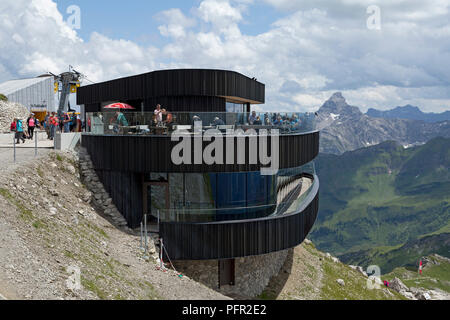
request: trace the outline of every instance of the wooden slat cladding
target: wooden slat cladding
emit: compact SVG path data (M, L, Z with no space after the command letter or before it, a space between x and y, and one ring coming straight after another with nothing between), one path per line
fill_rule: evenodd
M153 112L157 104L161 104L163 108L167 108L171 112L222 112L226 110L226 102L225 98L218 97L202 96L164 96L162 97L158 97L146 98L144 101L144 112Z
M96 170L96 172L108 193L113 200L113 202L119 211L124 217L128 223L128 225L134 228L138 227L142 221L143 215L142 187L141 174L135 173L125 173L121 172Z
M170 107L181 104L186 103L189 110L172 110L176 111L225 111L225 99L218 97L231 96L261 103L265 103L265 85L241 74L233 71L200 69L180 69L176 70L161 70L125 78L117 79L93 85L84 86L78 89L77 98L77 104L92 105L98 105L102 102L109 101L120 101L139 100L152 105L157 101L162 100L158 103L168 103ZM211 104L211 99L202 99L202 97L217 97ZM198 103L198 108L194 109L194 103Z
M282 216L259 219L227 222L207 223L161 223L160 228L160 234L163 239L169 255L172 260L192 260L225 259L265 254L290 248L297 246L305 239L312 228L317 217L319 202L319 193L318 180L310 203L302 211Z
M178 165L173 164L171 157L172 148L179 142L171 141L170 136L145 136L95 135L83 134L82 139L82 144L88 151L96 169L101 170L128 172L167 172L171 173L182 172L233 172L258 171L262 168L259 164L253 165L249 164L249 139L246 139L246 164L240 165L217 164L213 165L184 164ZM283 135L279 137L280 153L279 169L299 167L310 162L319 154L319 131L305 134L291 135ZM235 138L235 163L237 163L237 138ZM194 144L192 141L192 150L191 159L194 160ZM203 142L203 150L211 142ZM226 158L226 143L224 143L224 158Z

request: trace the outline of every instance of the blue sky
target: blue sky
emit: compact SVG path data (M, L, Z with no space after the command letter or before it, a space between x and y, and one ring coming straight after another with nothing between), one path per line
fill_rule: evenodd
M408 104L415 105L427 112L441 112L450 109L450 0L440 0L241 0L148 1L140 0L118 1L86 0L1 0L0 5L0 81L34 76L50 71L56 73L65 71L70 64L94 81L98 82L160 69L177 68L215 68L235 70L266 83L266 110L303 111L316 111L334 92L341 91L350 104L358 106L364 111L371 107L384 110ZM69 5L77 5L81 10L81 29L73 30L67 22Z
M92 32L99 32L111 38L122 38L134 41L142 45L155 45L160 46L165 44L169 41L160 35L157 27L162 23L154 17L160 12L174 8L179 8L184 14L189 14L192 8L196 7L202 2L199 0L191 1L169 0L163 1L141 0L119 1L111 1L99 0L95 1L83 0L58 0L56 2L59 10L67 20L68 15L66 9L72 5L76 5L80 7L82 15L82 27L78 33L84 40L88 40ZM275 10L270 6L262 2L254 4L251 9L244 12L244 20L241 25L242 32L246 34L253 35L267 31L269 29L269 25L284 14L278 10Z
M154 15L169 8L176 7L188 12L192 5L189 1L147 1L143 0L119 1L111 1L67 0L58 0L57 3L59 11L67 18L70 15L65 12L70 5L77 5L81 8L82 18L82 27L79 31L79 35L85 40L88 40L92 32L99 32L111 38L122 38L131 40L142 44L146 44L155 42L159 45L163 40L157 28L159 24L154 18Z

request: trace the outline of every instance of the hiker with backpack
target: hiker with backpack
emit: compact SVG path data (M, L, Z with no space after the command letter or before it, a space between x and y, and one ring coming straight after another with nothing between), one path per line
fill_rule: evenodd
M13 121L10 126L10 131L12 132L16 132L16 123L17 119L15 118L14 117Z
M23 143L25 143L24 130L23 124L22 120L18 119L16 119L16 132L15 137L17 141L17 144L20 144L20 140L22 140Z
M34 115L35 114L31 114L29 118L27 120L28 129L28 133L29 139L33 139L35 127L36 127L36 119Z

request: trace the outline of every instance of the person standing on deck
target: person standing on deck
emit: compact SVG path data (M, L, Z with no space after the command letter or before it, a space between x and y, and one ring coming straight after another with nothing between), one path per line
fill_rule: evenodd
M29 118L27 119L28 131L29 139L33 139L35 127L36 127L36 119L34 115L35 114L31 114Z
M155 117L156 115L156 120L157 124L161 124L163 120L163 110L161 110L161 106L159 103L156 107L156 109L154 111Z

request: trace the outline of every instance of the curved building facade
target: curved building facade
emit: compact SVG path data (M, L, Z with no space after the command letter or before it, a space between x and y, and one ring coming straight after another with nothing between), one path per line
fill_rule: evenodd
M120 101L128 103L140 111L152 111L155 104L160 104L173 111L182 111L225 112L231 108L235 111L244 111L252 104L261 104L265 102L265 85L234 71L197 69L178 69L172 70L155 71L139 75L109 81L102 83L81 87L77 95L77 104L84 105L86 112L97 112L102 111L102 107L112 102Z
M233 71L185 69L154 72L79 88L77 102L85 106L87 131L82 137L82 145L87 149L99 177L119 210L132 228L138 227L145 217L158 221L159 231L171 260L182 261L218 261L218 284L234 284L235 259L279 253L299 245L305 238L314 224L318 210L319 180L315 173L313 160L319 153L319 132L314 130L314 115L284 112L251 113L251 105L264 103L265 85ZM127 102L136 109L132 112L122 112L125 120L119 120L118 112L108 112L102 107L113 102ZM153 112L157 103L166 110L160 119Z

